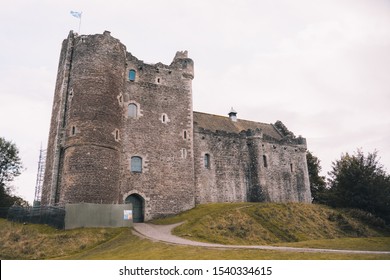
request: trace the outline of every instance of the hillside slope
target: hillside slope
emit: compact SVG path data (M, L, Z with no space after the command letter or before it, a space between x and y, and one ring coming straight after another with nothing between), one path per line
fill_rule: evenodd
M186 238L207 242L242 245L247 244L267 244L300 247L339 249L390 251L390 238L390 232L386 231L382 222L367 214L359 211L334 210L323 206L302 204L225 203L202 205L174 217L153 221L160 224L169 224L186 221L182 226L176 228L175 233ZM303 253L248 250L223 250L174 245L150 241L133 234L130 228L96 228L65 230L57 230L45 225L25 224L15 223L0 219L0 259L50 259L54 258L69 259L388 259L388 255L312 253L308 254ZM349 238L351 237L370 237L368 238Z
M200 205L193 209L174 217L153 221L158 224L185 221L187 222L173 230L175 235L191 239L206 242L225 244L256 245L324 239L355 237L375 237L388 235L384 222L366 213L356 210L336 210L321 205L293 203L280 204L274 203L239 203L237 204L216 204Z

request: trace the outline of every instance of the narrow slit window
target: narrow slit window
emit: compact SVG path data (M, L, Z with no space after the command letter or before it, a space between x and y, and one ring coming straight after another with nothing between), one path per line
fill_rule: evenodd
M268 167L267 158L264 154L263 157L263 164L266 169Z
M132 157L131 158L131 167L130 165L131 172L138 173L142 173L142 158L138 156L134 156Z
M131 81L135 81L136 75L136 71L133 69L132 68L129 72L129 80Z
M181 150L181 157L184 159L188 158L187 157L187 149L183 148Z
M187 133L186 129L183 133L184 140L185 139L187 139L188 135L187 137Z
M76 133L76 127L74 126L72 126L71 130L71 134L73 137Z
M163 123L166 124L169 122L169 118L168 118L167 114L163 113L160 118L159 120Z
M131 102L128 106L128 117L131 118L137 118L137 112L138 108L136 104L132 103Z
M294 164L290 163L290 170L292 174L294 170L293 165Z
M204 159L204 167L208 169L210 168L210 156L209 154L205 154Z
M115 140L119 140L119 130L116 130L115 133Z

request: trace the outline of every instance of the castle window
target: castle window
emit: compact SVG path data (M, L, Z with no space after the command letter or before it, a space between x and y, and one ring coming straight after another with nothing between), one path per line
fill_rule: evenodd
M166 124L170 121L167 114L163 113L159 119L162 123Z
M77 127L73 126L71 128L71 134L73 137L76 133L76 128Z
M119 140L119 131L117 128L115 131L115 140Z
M138 156L134 156L132 157L131 158L131 164L130 168L131 172L140 173L142 173L142 158Z
M264 154L263 157L263 164L266 169L268 167L267 158Z
M205 154L204 159L204 166L205 168L210 169L210 156L209 154Z
M137 118L137 110L138 108L136 104L132 103L131 102L128 106L128 117L133 118Z
M290 171L293 172L294 172L293 164L291 162L290 164Z
M184 129L183 136L183 137L185 140L188 139L188 132L185 130Z
M187 149L183 148L181 150L181 157L184 159L188 158L187 157Z
M136 75L136 71L132 69L129 71L129 80L131 81L135 81Z

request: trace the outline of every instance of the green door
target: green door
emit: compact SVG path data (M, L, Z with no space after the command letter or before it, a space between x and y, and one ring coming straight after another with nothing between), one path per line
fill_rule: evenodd
M125 203L127 204L131 203L133 207L133 222L136 223L140 223L144 222L144 200L140 195L136 194L132 194L126 198Z

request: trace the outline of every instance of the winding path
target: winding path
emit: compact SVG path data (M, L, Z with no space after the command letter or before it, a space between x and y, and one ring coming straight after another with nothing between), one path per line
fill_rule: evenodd
M171 233L172 229L183 223L168 225L157 225L145 223L134 223L133 227L135 232L142 236L155 241L160 241L172 244L195 246L201 247L216 248L239 249L249 249L272 250L284 251L305 252L330 253L364 254L386 254L390 255L390 251L375 251L353 250L320 249L308 248L282 247L277 246L255 245L227 245L207 243L194 241L186 239L176 236Z

